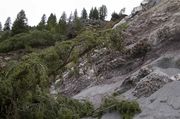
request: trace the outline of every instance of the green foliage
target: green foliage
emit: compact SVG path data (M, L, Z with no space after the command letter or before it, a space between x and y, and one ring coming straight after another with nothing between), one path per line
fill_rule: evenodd
M22 33L9 38L8 39L1 42L0 43L0 52L6 52L14 50L26 48L24 47L28 46L34 47L45 46L52 45L54 44L56 40L53 38L52 34L47 31L33 31L29 33Z
M104 113L116 111L120 113L123 119L132 119L134 115L140 112L141 112L141 110L137 102L135 101L118 100L117 99L113 97L108 97L110 98L106 98L100 107L100 108L97 109L94 115L94 116L98 116L101 117Z
M82 117L87 116L92 113L93 108L91 104L87 102L80 102L76 100L64 97L60 95L57 98L57 99L49 95L49 88L50 84L48 76L48 71L51 67L47 64L49 60L53 60L54 56L54 51L51 47L48 52L49 56L42 57L43 54L39 54L33 53L22 58L22 59L19 63L17 62L9 66L6 70L5 75L1 75L0 82L0 111L1 115L0 118L25 119L78 119ZM59 52L61 56L65 51L62 53ZM65 47L68 48L68 45ZM54 66L57 64L53 64Z
M113 30L111 29L103 30L98 33L98 41L101 46L101 47L105 47L116 50L121 51L123 51L125 49L124 46L124 40L123 33L122 35L123 30L127 29L128 25L126 24L122 24L122 25L117 28L118 29L113 29Z
M26 15L24 10L21 10L18 14L16 19L13 24L12 29L12 35L15 35L21 33L27 32L28 30L27 20Z

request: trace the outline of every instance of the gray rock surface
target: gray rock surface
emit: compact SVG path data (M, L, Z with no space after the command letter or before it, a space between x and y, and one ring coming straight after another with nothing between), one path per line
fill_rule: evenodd
M101 119L122 119L119 113L118 112L114 112L112 113L107 113L102 116Z
M151 73L145 77L141 80L139 82L136 86L133 92L132 92L134 96L138 97L139 98L143 96L144 97L148 97L161 88L167 83L171 82L172 81L169 76L162 72L158 71L155 71Z
M143 99L139 101L141 105L142 111L142 113L136 116L134 119L180 119L180 92L179 94L180 88L180 82L178 81L174 81L174 82L167 84L162 88L149 97L145 99Z

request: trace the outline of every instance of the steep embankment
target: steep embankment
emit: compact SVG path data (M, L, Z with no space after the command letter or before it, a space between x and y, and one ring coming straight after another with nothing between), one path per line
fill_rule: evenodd
M138 11L134 17L126 17L123 22L128 25L128 29L121 31L124 39L125 51L124 53L106 48L102 48L94 50L87 56L80 58L78 67L79 71L77 78L72 76L68 77L69 71L65 72L63 77L59 78L57 82L61 82L60 88L57 84L56 86L57 90L66 95L72 96L77 99L88 99L97 107L100 105L103 98L109 95L116 95L115 97L119 99L134 99L138 101L142 109L142 113L135 118L138 119L148 119L146 118L159 119L180 118L179 109L173 106L179 98L176 93L178 82L173 82L175 80L179 80L180 69L179 64L180 59L179 55L180 47L180 12L180 0L150 0L149 3L144 5L142 11ZM170 89L170 85L174 86L173 90ZM171 96L169 94L168 90L171 90ZM111 118L116 119L113 115ZM163 102L160 98L164 98ZM158 109L155 105L159 105ZM163 96L160 95L162 92ZM168 84L172 82L172 84Z

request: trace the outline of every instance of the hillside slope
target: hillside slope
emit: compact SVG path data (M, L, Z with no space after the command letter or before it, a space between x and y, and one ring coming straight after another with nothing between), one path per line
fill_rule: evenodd
M123 31L123 38L125 38L124 42L126 51L125 55L118 51L111 50L107 48L94 49L87 57L82 57L79 61L79 76L75 78L74 77L68 78L68 70L63 77L57 81L62 81L63 87L58 88L56 84L57 90L66 95L72 96L77 99L87 99L93 103L96 108L101 104L103 99L109 95L116 94L118 99L134 99L138 101L141 106L142 113L135 117L137 119L173 119L180 118L179 108L172 107L172 105L179 103L175 100L179 100L179 96L176 96L176 92L172 91L170 97L168 92L163 92L160 90L169 90L170 86L164 86L175 80L179 80L179 76L180 70L179 63L180 59L179 55L180 47L180 1L178 0L169 0L151 1L145 6L146 8L139 12L133 17L126 18L124 23L128 25L127 29ZM154 95L154 93L159 94L163 93L164 98L168 99L164 101L171 102L169 106L163 101L159 100L160 95L156 95L156 97L151 100L151 95ZM147 47L151 46L150 50L146 53ZM114 116L108 118L116 119ZM147 44L143 48L143 44ZM174 82L175 85L179 82ZM179 87L176 86L174 90ZM146 103L148 99L150 102ZM156 4L152 4L153 1ZM145 54L142 54L144 50ZM159 105L158 108L155 106ZM106 117L102 118L105 119Z
M84 28L75 38L68 40L58 40L52 34L42 37L46 32L42 33L38 31L25 34L21 34L0 43L1 48L0 61L0 111L2 114L0 118L5 119L11 118L14 119L54 119L58 118L63 119L117 119L121 118L126 119L130 119L134 117L136 119L180 119L180 113L179 96L180 64L180 0L145 0L141 6L136 8L131 15L126 17L117 24L111 29L100 28L91 25ZM38 48L39 44L42 44L41 48ZM39 34L37 38L35 34ZM17 44L12 46L15 42Z

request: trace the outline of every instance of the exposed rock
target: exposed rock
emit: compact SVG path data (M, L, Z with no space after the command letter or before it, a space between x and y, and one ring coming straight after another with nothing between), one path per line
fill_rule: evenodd
M128 90L135 87L138 83L143 78L152 72L152 69L147 67L145 67L139 70L139 71L134 73L133 75L132 73L132 76L127 77L123 82L120 88L116 89L116 93L120 94L123 93Z
M118 112L114 112L112 113L107 113L102 116L101 119L122 119L119 113Z
M180 74L178 74L176 75L171 77L172 80L175 81L180 81Z
M139 98L143 96L144 97L148 97L155 92L161 88L167 83L172 81L169 77L169 76L159 71L155 71L151 73L138 82L137 87L136 85L134 92L133 90L133 95Z
M146 99L142 100L139 101L141 105L142 111L142 113L136 116L135 119L179 119L180 117L180 92L179 94L180 86L180 82L176 81L173 82L168 84L167 84L162 88Z

